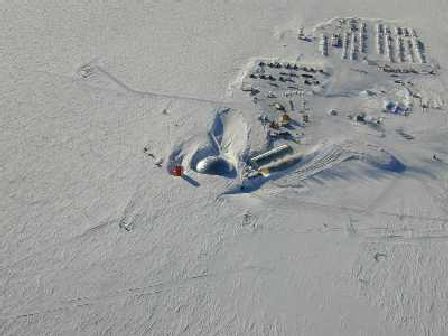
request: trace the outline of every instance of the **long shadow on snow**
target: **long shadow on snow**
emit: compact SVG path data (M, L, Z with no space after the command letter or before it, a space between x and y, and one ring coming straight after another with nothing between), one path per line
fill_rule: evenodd
M328 181L338 179L347 181L355 179L378 179L385 178L392 175L398 175L406 173L404 172L423 174L433 177L433 175L426 171L420 169L410 168L403 163L395 156L391 155L389 161L385 163L365 163L365 166L360 170L346 165L356 160L359 164L361 161L352 158L346 160L335 167L331 167L327 170L321 171L305 179L311 180L317 183L323 184ZM259 189L268 182L278 180L287 175L291 174L291 179L294 179L294 171L299 163L304 163L299 162L284 171L272 174L266 177L262 176L255 177L254 179L245 181L245 183L237 186L221 194L222 195L228 195L254 192ZM302 183L306 180L297 180L298 183ZM295 185L295 183L290 185Z
M255 191L261 188L266 183L271 181L275 181L285 176L290 174L294 174L295 169L296 169L298 164L303 163L303 160L298 160L293 164L289 167L282 171L278 172L274 172L267 176L258 176L248 180L244 181L244 183L238 185L225 192L219 195L228 195L246 193L250 193Z
M199 187L200 185L201 184L197 181L193 179L189 176L188 175L184 175L183 174L182 179L185 181L189 183L193 186L195 187Z
M377 164L367 163L359 161L356 165L347 165L354 160L349 160L335 167L333 167L316 175L311 177L310 180L318 183L323 184L332 180L337 180L350 181L356 179L361 180L365 179L378 180L389 178L399 175L406 174L411 174L425 176L434 179L437 177L428 170L417 167L410 167L405 165L395 157L393 155L389 163L383 164Z

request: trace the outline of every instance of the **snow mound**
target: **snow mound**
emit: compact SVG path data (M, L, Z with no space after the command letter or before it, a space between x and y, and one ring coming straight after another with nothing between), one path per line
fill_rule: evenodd
M209 142L204 145L198 145L191 157L190 166L194 171L204 174L221 175L234 178L237 174L237 168L247 152L248 144L248 127L241 114L234 110L227 108L219 108L216 113L216 116L210 128L209 134Z

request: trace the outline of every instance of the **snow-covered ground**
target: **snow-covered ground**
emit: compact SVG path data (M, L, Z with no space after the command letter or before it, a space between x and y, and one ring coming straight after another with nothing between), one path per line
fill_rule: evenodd
M448 331L448 102L448 4L445 0L419 1L333 1L326 3L308 0L254 1L135 0L126 2L82 1L1 1L0 164L1 216L0 229L0 335L446 335ZM260 59L322 64L332 75L324 90L306 96L311 122L302 129L303 141L294 145L295 155L303 155L301 161L283 171L256 177L242 191L244 159L266 149L266 128L259 123L260 105L239 88L255 61ZM303 25L307 34L332 18L355 16L414 28L425 42L425 51L437 69L436 75L397 75L380 73L375 66L320 54L318 43L298 41L297 31ZM220 156L237 172L223 176L197 173L197 163L207 155ZM412 113L407 116L381 112L386 101L409 107L412 99ZM168 173L176 163L186 166L183 179Z

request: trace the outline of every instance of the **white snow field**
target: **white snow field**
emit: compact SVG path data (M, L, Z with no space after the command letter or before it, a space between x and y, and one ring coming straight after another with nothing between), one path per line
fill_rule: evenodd
M448 336L448 1L395 0L391 1L233 0L23 1L1 1L0 40L0 183L1 195L0 250L0 335L299 335ZM182 178L170 173L178 165L185 167ZM268 155L249 160L271 149Z

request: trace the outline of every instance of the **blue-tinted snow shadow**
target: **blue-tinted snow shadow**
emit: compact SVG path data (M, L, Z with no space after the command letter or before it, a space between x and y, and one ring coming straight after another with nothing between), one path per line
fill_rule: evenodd
M395 157L391 157L391 159L388 163L382 164L370 164L363 162L350 160L313 176L308 180L323 184L327 183L333 180L349 181L358 180L375 180L377 181L391 178L403 175L422 176L434 179L437 177L429 170L424 168L408 166L406 165Z
M298 180L297 183L292 183L291 186L302 185L307 181L323 185L333 180L347 181L360 180L378 180L390 178L405 174L424 176L435 179L436 177L432 172L427 169L416 167L410 167L406 165L395 156L391 155L389 161L384 163L367 163L354 159L350 159L336 166L315 174L309 177L305 180ZM251 180L247 180L244 184L239 184L220 195L227 195L247 193L251 193L259 189L268 182L280 180L284 176L289 175L292 180L294 176L294 172L290 170L284 172L273 174L266 177L259 176ZM288 185L283 186L288 188Z
M372 166L375 166L382 171L387 172L393 173L400 174L404 173L407 169L406 165L399 160L396 156L391 155L390 158L389 162L382 164L372 164Z
M259 189L264 185L269 182L278 180L286 175L293 174L298 165L301 161L299 160L294 164L282 171L272 173L267 176L261 176L263 175L256 176L230 188L229 190L220 195L226 195L246 193L250 193L254 192Z
M219 156L219 152L212 146L207 146L197 150L193 155L191 159L191 167L195 172L198 163L207 158L215 157L216 159L212 161L202 173L212 175L218 175L230 179L235 179L237 176L237 172L234 166L230 164L227 160Z
M188 175L184 175L183 174L182 179L185 181L189 183L195 187L199 187L200 185L201 184L197 181L193 179L189 176Z
M217 160L212 160L203 173L211 175L217 175L231 179L235 179L237 176L237 172L234 166L221 155L221 143L224 132L224 127L222 117L229 113L230 109L228 108L219 108L216 113L216 115L211 126L208 134L209 140L208 144L198 149L192 156L190 164L192 169L195 171L198 163L207 158L215 157Z

